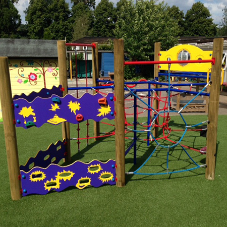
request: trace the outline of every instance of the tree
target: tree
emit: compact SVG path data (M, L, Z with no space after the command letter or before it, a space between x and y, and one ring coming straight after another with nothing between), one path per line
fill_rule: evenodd
M221 22L220 27L218 32L220 36L227 36L227 7L225 6L226 7L222 10L223 12L223 17Z
M26 16L26 20L28 23L28 34L30 38L37 39L65 39L65 36L68 40L72 40L72 28L71 24L69 20L71 12L70 12L68 4L63 0L30 0L29 7L25 10Z
M30 0L29 5L25 12L26 16L25 18L28 23L28 32L29 38L36 39L42 39L44 35L44 30L50 26L51 22L51 14L49 11L49 6L51 3L50 1L42 0Z
M53 0L53 1L49 6L49 12L51 12L50 19L51 19L51 23L50 26L44 29L44 34L43 38L46 39L57 39L62 40L66 38L69 41L73 40L72 39L72 25L69 20L71 12L70 12L68 3L65 2L65 0Z
M94 12L94 21L93 32L93 36L100 37L111 37L115 34L113 34L115 26L116 18L116 12L112 2L111 2L108 0L101 0L101 1L97 6Z
M18 33L17 30L21 23L21 19L19 14L18 11L14 5L14 3L16 3L19 1L11 0L1 0L0 5L0 13L1 17L0 22L0 37L3 38L14 38L18 37Z
M178 24L178 36L183 36L184 34L184 12L179 9L180 8L174 5L172 7L168 7L168 13L171 18L175 20Z
M72 20L73 18L73 31L74 29L73 36L73 40L76 40L86 36L89 36L92 32L93 17L93 13L89 7L85 4L82 2L79 3L73 7L72 12L73 10L73 15Z
M127 6L128 0L119 0L121 1L117 2L117 5L116 9L117 13L121 11L121 7Z
M80 3L84 3L86 5L90 8L95 9L95 0L71 0L71 4L72 2L74 7L75 6Z
M18 27L17 31L20 38L28 38L28 25L26 24L22 24Z
M125 50L129 55L132 60L149 60L152 58L154 50L154 43L160 41L162 44L162 49L168 49L174 45L177 41L178 26L176 21L173 20L168 14L167 6L163 2L158 4L152 0L139 1L134 5L132 0L129 0L121 6L118 13L118 18L116 23L115 34L118 38L123 38L125 43Z
M185 16L185 35L194 36L211 36L209 37L215 36L217 32L217 28L215 24L214 25L213 20L211 17L210 11L205 7L203 3L199 2L193 4L191 9L187 11L186 15Z

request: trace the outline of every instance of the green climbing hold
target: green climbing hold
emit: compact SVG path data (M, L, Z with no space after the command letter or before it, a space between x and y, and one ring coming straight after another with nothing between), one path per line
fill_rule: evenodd
M35 122L29 121L26 123L26 127L28 128L33 126L37 126L33 123Z

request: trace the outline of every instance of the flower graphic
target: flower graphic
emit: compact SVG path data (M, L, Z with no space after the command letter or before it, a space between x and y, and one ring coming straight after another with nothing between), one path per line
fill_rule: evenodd
M34 73L30 73L29 76L29 80L32 81L36 81L37 79L37 75Z
M17 82L21 84L23 82L22 79L18 79Z
M52 71L53 73L53 68L51 67L49 67L47 71L51 73Z

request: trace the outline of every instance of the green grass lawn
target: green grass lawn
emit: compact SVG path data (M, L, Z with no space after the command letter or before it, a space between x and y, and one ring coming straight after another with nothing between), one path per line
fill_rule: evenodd
M114 186L105 186L98 188L91 187L81 190L74 188L70 188L60 193L52 192L44 196L40 195L33 195L25 197L18 201L11 201L4 137L3 125L0 123L0 150L1 154L0 165L1 180L0 199L0 227L11 226L102 226L200 226L227 226L227 204L226 200L227 190L227 177L226 152L227 142L225 130L227 125L226 116L219 116L218 135L218 148L215 181L209 181L205 179L205 169L201 168L193 171L168 175L149 176L131 175L126 176L126 186L121 188ZM40 128L32 128L28 130L17 128L17 135L20 164L25 164L29 157L34 157L39 150L46 150L49 144L61 139L61 126L44 125ZM102 161L115 158L114 136L97 141L90 140L88 146L85 139L81 144L80 152L78 152L76 141L71 141L72 161L81 160L87 163L96 158ZM145 141L139 140L137 144L137 165L133 166L133 149L126 157L126 171L133 171L139 167L151 153L156 146L153 142L148 148ZM166 167L166 157L167 149L157 149L154 155L140 172L164 172ZM177 147L174 150L170 149L170 157L169 168L173 170L188 168L193 166L181 148ZM182 141L183 144L200 149L206 144L206 139L199 136L199 132L188 132ZM205 155L187 149L193 159L200 164L205 164ZM193 124L203 121L207 117L201 116L184 116L188 124ZM179 117L171 117L171 128L181 128L185 126ZM172 132L170 138L176 141L181 137L182 132ZM77 125L71 125L71 137L77 137ZM81 138L86 136L86 124L81 124ZM114 129L103 124L100 131L107 132ZM139 134L140 140L147 137L143 134ZM132 140L126 140L126 147L130 144ZM89 135L92 136L92 120ZM142 123L145 119L140 119Z

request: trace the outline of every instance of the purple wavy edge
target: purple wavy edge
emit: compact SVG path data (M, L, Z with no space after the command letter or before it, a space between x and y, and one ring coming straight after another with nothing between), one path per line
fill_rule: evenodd
M26 163L25 165L20 165L20 170L27 172L31 170L29 167L32 163L34 168L34 166L38 166L44 168L45 168L51 164L51 163L58 164L65 156L66 148L65 144L65 140L62 141L57 141L55 144L51 143L47 149L48 150L42 151L43 150L38 151L35 157L30 157Z
M59 97L63 97L63 91L61 90L62 86L62 85L57 86L59 87L53 86L51 89L43 88L38 92L33 91L28 95L27 95L23 93L20 95L15 95L13 96L13 100L16 100L22 98L28 101L28 102L32 102L36 97L47 98L51 97L53 95L58 95Z

